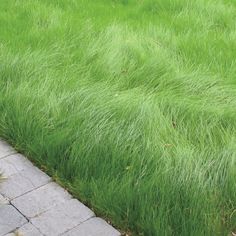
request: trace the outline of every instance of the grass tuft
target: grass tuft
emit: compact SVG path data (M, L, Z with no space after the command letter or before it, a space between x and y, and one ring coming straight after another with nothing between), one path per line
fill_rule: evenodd
M112 220L115 225L136 235L197 235L227 235L236 230L236 171L236 112L236 85L235 81L236 67L236 6L233 0L214 1L210 0L149 0L137 1L133 0L95 1L90 0L72 1L44 0L40 1L30 0L12 1L1 0L0 8L0 135L10 141L61 182L77 197L93 207L97 213Z

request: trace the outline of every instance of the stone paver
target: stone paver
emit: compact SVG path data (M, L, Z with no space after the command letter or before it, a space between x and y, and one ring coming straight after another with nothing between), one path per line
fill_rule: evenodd
M37 168L31 167L31 168L21 171L18 173L10 176L1 184L0 185L0 192L6 197L11 200L24 194L34 189L44 185L48 183L51 179L45 174Z
M18 229L14 232L16 234L14 235L25 236L43 236L43 234L41 234L41 232L34 226L30 223L28 223L22 226L22 227Z
M61 204L67 200L71 199L71 196L62 188L57 184L53 182L52 182L30 192L11 201L12 205L13 205L21 212L27 217L30 218L34 217L44 212L57 205Z
M23 170L31 168L35 168L31 162L29 161L23 156L19 154L13 154L15 155L8 156L0 160L0 170L4 177L8 177L12 175L16 174Z
M11 205L1 205L0 208L0 234L1 236L11 232L12 231L25 224L26 222L27 224L27 219Z
M121 234L102 219L95 217L95 214L87 207L76 199L73 199L69 193L57 184L51 180L51 178L36 167L27 159L23 155L17 154L13 154L16 152L10 146L0 140L0 170L6 178L0 185L0 236L13 236L17 235L28 236L57 236L61 235L72 236L118 236Z
M72 200L62 203L62 205L55 207L44 213L35 218L31 219L32 224L39 228L42 233L49 236L59 235L73 228L83 222L94 216L94 213L88 208L78 201L79 200L72 199Z
M107 222L100 218L94 217L85 222L69 231L66 233L62 235L65 236L118 236L121 234L110 225Z
M62 235L65 236L119 236L120 234L120 232L115 229L105 221L103 219L96 217L94 217L76 227L64 234Z
M0 159L12 154L16 152L14 149L5 142L0 139Z

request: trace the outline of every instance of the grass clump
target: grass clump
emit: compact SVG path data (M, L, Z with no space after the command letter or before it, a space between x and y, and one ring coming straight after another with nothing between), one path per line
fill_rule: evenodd
M236 164L236 116L235 112L236 98L235 72L236 64L236 6L233 0L214 1L210 0L163 0L89 1L50 0L36 1L31 0L13 1L3 0L0 7L0 135L8 139L66 185L74 195L90 205L100 214L111 219L114 224L125 230L131 230L134 235L227 235L236 228L236 174L235 170Z

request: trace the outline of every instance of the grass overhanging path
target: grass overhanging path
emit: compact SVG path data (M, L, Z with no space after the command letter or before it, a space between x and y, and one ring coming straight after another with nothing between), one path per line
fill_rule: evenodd
M136 235L227 235L236 230L236 111L236 86L235 82L236 68L236 4L234 0L201 0L197 1L189 0L120 0L115 1L97 0L62 0L32 0L12 1L2 0L0 6L0 135L9 141L65 185L74 195L94 208L96 212L108 218L117 226Z

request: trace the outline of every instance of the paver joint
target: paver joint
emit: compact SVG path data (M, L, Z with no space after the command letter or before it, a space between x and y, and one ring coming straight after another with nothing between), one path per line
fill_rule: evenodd
M29 236L55 236L59 235L68 236L117 236L122 235L105 221L95 216L94 212L79 201L75 199L65 190L57 184L53 182L51 178L36 167L26 158L22 155L17 153L14 149L5 142L0 139L0 172L7 178L0 183L0 236L12 236L16 235Z

